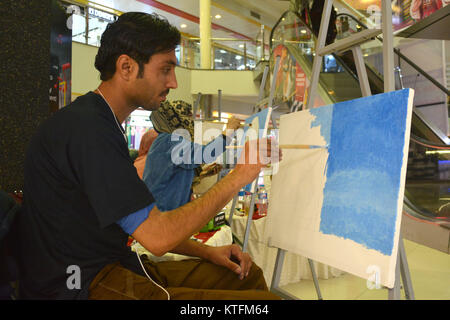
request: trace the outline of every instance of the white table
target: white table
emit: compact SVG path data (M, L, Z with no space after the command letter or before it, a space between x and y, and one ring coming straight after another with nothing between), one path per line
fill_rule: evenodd
M263 242L263 237L266 219L262 218L252 221L248 242L248 252L254 261L263 271L266 282L269 287L271 283L277 254L277 248L269 247ZM290 252L286 252L285 259L281 274L279 286L285 285L298 282L302 279L307 279L312 280L312 275L307 258ZM327 279L340 276L346 272L340 270L318 262L314 262L316 269L316 274L319 279ZM232 229L233 233L239 240L243 241L247 222L247 216L241 216L233 215Z

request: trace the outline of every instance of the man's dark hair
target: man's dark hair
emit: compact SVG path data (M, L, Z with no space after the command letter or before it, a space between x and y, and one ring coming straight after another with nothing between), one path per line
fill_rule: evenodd
M151 56L157 53L172 51L180 42L180 32L163 17L156 14L151 14L139 12L128 12L121 15L115 22L108 24L101 38L101 44L95 59L95 67L100 73L100 79L104 81L111 79L115 72L117 59L121 54L126 54L135 60L139 66L139 72L138 77L142 76L144 70L143 66L148 62Z

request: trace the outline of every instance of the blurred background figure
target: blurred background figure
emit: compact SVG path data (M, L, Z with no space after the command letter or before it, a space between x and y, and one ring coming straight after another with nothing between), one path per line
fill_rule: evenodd
M138 157L134 160L134 165L140 178L142 179L146 161L148 151L149 151L152 144L158 135L158 134L154 129L150 129L143 135L140 144L138 153Z

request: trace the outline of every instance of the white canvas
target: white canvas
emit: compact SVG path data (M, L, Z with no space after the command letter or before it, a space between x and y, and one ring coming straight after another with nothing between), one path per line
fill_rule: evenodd
M265 237L269 245L293 252L391 288L394 284L398 245L409 142L413 91L406 89L280 116L280 145L307 144L324 146L328 145L328 149L283 149L283 158L273 177Z

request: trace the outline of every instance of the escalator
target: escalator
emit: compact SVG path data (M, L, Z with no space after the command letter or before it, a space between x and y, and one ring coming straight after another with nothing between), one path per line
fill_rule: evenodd
M406 238L445 252L450 253L448 240L450 236L450 138L426 118L418 108L414 107L413 113L404 202L405 226L402 230ZM279 105L280 111L284 113L301 110L303 105L292 91L296 90L295 85L286 89L286 83L292 83L296 76L289 74L289 69L300 70L305 74L307 79L311 77L312 64L315 53L316 34L313 30L311 23L306 23L303 16L297 12L287 11L280 18L272 30L270 38L271 58L271 66L273 70L274 56L281 55L280 78L287 77L294 78L278 86L274 96L274 105ZM358 98L362 96L352 53L350 51L342 53L324 56L318 86L319 106ZM384 90L383 77L377 69L365 61L372 94L382 93ZM394 50L396 60L400 59L426 78L439 90L448 97L450 92L443 86L397 50ZM368 27L349 14L345 14L348 21L353 21L354 29L348 28L352 32L358 32ZM436 231L443 231L442 235L443 239L439 245L434 244L435 240L429 240L430 233L436 233L432 227L436 227ZM396 80L397 89L401 89L403 86L400 75ZM425 233L419 230L422 225L427 225ZM381 47L381 39L374 40ZM416 90L415 95L421 95L420 91ZM411 229L414 235L407 234Z

